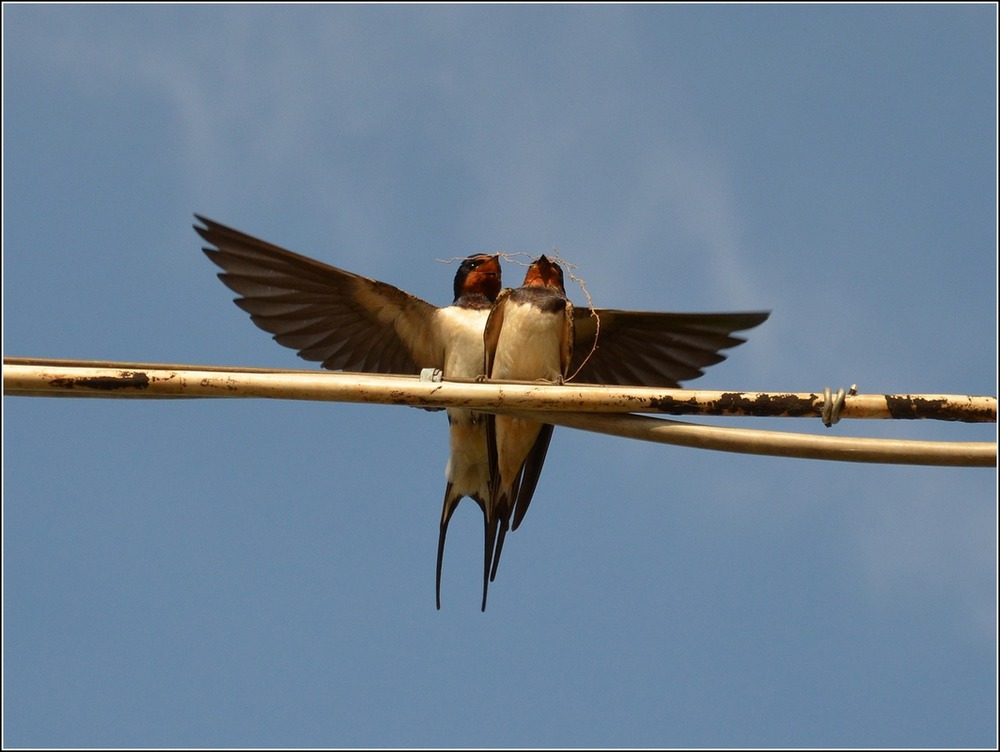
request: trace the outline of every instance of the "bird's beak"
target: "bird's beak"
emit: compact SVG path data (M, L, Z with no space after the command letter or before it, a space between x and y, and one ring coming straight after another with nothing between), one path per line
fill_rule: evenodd
M476 271L481 274L488 275L494 275L499 278L501 274L501 271L499 255L494 255L480 265Z
M524 282L524 286L555 286L559 284L559 269L558 265L552 262L544 254L531 264L526 274Z

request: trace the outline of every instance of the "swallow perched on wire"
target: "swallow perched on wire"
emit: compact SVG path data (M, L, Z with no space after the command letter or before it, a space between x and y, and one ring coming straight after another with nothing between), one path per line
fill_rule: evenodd
M561 384L568 374L574 349L574 306L566 296L562 268L543 255L529 266L521 288L502 290L494 305L484 331L486 377L495 380L539 381ZM494 527L494 548L489 579L494 580L506 534L514 517L514 528L520 523L538 480L554 426L523 418L491 414L487 419L487 442L490 465L490 502Z
M703 368L726 359L719 351L744 342L732 333L757 326L768 318L770 312L722 313L665 313L574 307L566 295L562 269L543 255L529 267L522 288L500 292L486 325L484 372L491 379L562 383L569 377L577 383L678 388L681 382L702 376ZM494 580L507 531L518 529L533 497L551 439L554 426L514 417L490 414L487 419L487 436L490 464L492 518L496 529L489 581Z
M483 375L485 323L502 284L498 255L473 255L461 262L454 279L454 299L452 305L439 308L393 286L333 267L265 242L196 214L201 225L194 228L211 246L203 249L208 258L224 270L217 276L240 297L233 301L280 344L298 351L301 358L320 362L324 369L393 374L417 374L424 368L439 368L447 378L475 378ZM484 515L484 537L494 526L488 510L489 476L484 416L471 410L449 408L450 454L446 469L446 484L439 533L435 598L440 609L440 588L444 546L448 525L460 500L467 495L478 504Z

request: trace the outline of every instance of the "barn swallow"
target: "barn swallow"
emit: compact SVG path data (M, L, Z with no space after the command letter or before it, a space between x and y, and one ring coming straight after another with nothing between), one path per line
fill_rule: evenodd
M203 249L208 258L224 270L218 277L240 296L234 302L251 315L251 320L280 344L295 349L303 359L320 362L326 369L395 374L414 374L425 368L439 368L447 378L475 378L481 376L484 362L483 331L492 306L501 288L501 272L498 255L473 255L462 261L455 275L453 304L439 308L389 284L376 281L315 261L197 215L203 226L194 228L212 247ZM469 495L484 513L484 537L494 527L488 508L489 478L484 415L473 411L449 408L450 448L437 554L436 597L438 609L444 546L448 525L460 499Z
M732 333L757 326L767 319L770 312L722 313L667 313L574 307L566 295L561 267L542 256L530 266L521 289L501 291L486 324L484 370L488 378L562 383L569 377L577 383L678 388L682 382L703 376L703 368L726 359L719 351L744 342ZM490 581L494 580L507 531L519 528L533 496L551 440L553 425L492 414L487 417L487 436L490 464L492 517L496 528Z
M574 307L566 295L562 268L543 255L529 266L522 288L502 290L494 304L484 331L485 351L484 371L489 379L562 383L568 374L574 348ZM553 426L526 419L501 415L487 417L487 439L490 467L490 492L495 542L489 580L494 580L506 534L513 514L515 528L521 520L533 494L550 442Z

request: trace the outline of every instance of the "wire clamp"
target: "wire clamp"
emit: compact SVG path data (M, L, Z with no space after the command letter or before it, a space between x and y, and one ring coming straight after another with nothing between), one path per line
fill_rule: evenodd
M419 374L420 381L441 382L443 378L443 372L441 369L433 368L423 368Z
M849 390L840 388L834 397L830 387L824 387L824 401L821 415L824 425L829 428L840 420L840 414L848 394L852 396L857 395L857 384L852 384Z

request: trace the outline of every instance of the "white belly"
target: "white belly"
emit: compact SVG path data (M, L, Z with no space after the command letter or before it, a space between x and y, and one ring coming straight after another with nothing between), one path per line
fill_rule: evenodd
M484 417L480 413L449 407L450 437L450 450L446 473L447 480L453 484L453 493L460 495L474 495L484 499L488 497L489 476ZM454 378L476 378L484 373L484 329L490 310L471 310L451 306L438 310L435 323L445 347L444 376Z
M497 344L491 377L497 379L558 381L562 377L561 364L561 339L564 330L560 316L541 313L533 306L507 303L503 324Z
M474 378L482 375L484 371L484 332L489 310L472 310L449 306L439 310L436 315L436 324L445 349L444 370L445 377L464 378Z

